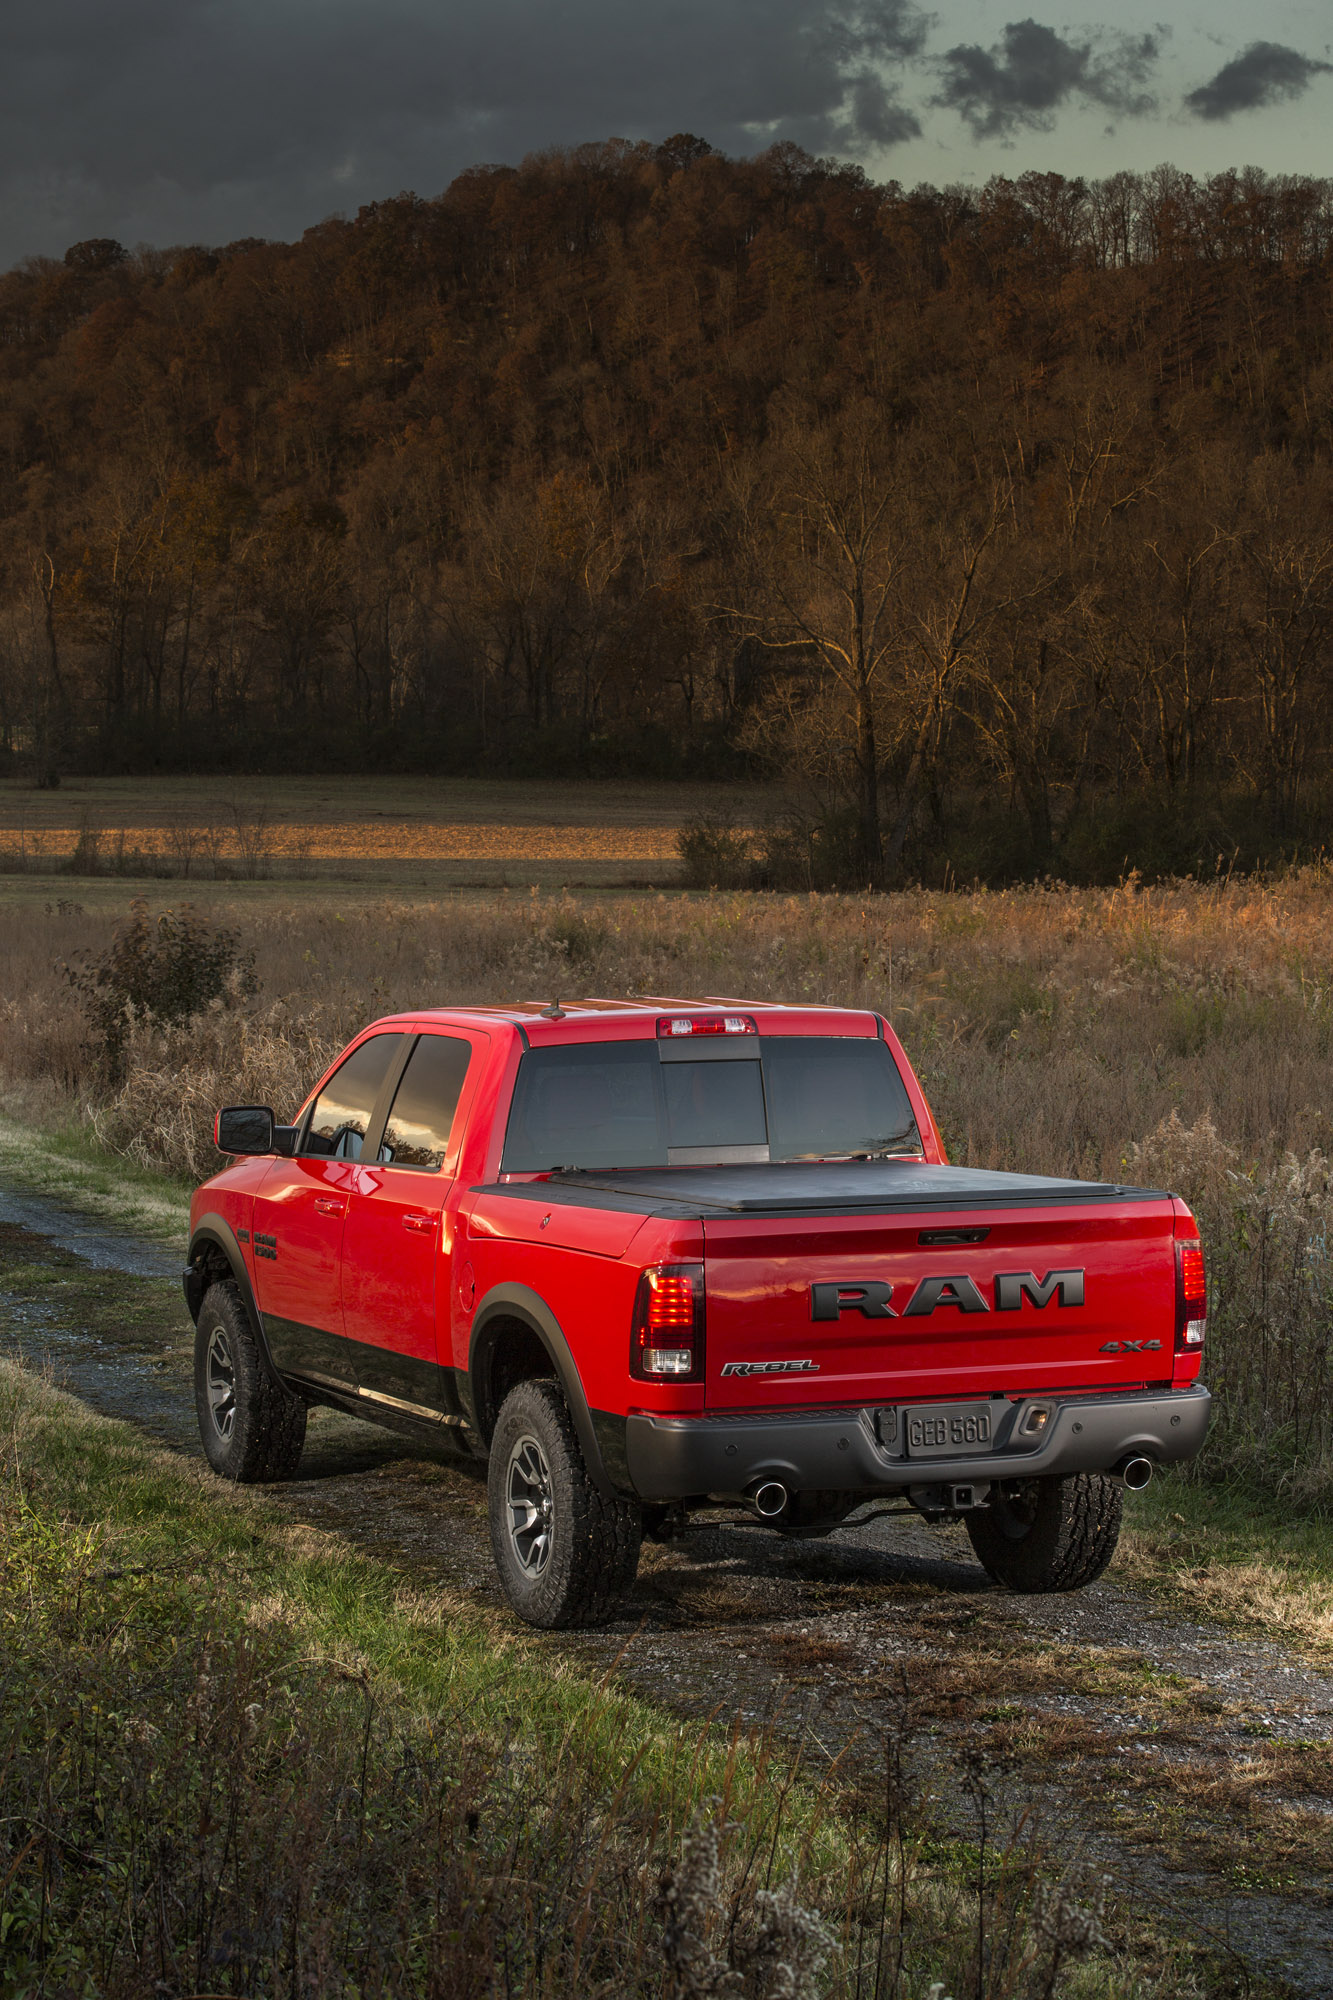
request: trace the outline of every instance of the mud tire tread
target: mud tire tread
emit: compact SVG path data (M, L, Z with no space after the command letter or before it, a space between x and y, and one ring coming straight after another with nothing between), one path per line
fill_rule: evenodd
M527 1623L549 1630L593 1626L606 1622L634 1581L638 1569L643 1527L641 1508L629 1500L604 1497L590 1479L564 1395L553 1380L533 1379L519 1383L503 1401L491 1440L488 1491L491 1544L502 1587L514 1612ZM556 1509L552 1555L547 1570L535 1583L524 1577L512 1555L505 1518L505 1484L512 1445L523 1432L532 1432L541 1444L550 1469Z
M247 1309L235 1283L217 1280L206 1292L196 1325L194 1374L197 1418L206 1459L218 1475L241 1484L277 1483L296 1476L305 1442L307 1405L276 1376L252 1327ZM206 1376L207 1353L211 1334L220 1323L226 1330L235 1369L236 1397L235 1418L231 1437L224 1442L218 1435L209 1406Z
M1018 1592L1041 1594L1082 1589L1101 1577L1116 1552L1122 1519L1123 1493L1119 1484L1101 1474L1083 1473L1039 1482L1041 1490L1031 1528L1019 1539L1006 1534L993 1507L978 1509L965 1517L970 1540L980 1563L995 1580Z

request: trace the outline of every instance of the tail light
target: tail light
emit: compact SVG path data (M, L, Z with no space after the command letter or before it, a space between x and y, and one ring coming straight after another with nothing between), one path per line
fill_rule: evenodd
M636 1294L630 1355L630 1374L639 1379L686 1381L702 1379L704 1355L704 1266L700 1263L651 1266L642 1273Z
M1205 1264L1202 1246L1198 1240L1183 1240L1176 1243L1177 1274L1176 1349L1196 1348L1203 1345L1206 1331L1207 1297Z

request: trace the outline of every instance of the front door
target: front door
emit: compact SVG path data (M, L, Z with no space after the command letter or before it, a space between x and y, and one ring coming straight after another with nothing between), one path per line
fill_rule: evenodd
M345 1388L354 1385L355 1373L344 1329L338 1270L345 1219L363 1143L382 1095L387 1095L400 1065L407 1037L385 1032L358 1044L324 1085L302 1126L297 1157L276 1161L256 1193L252 1228L256 1293L271 1354L281 1372L315 1384Z
M456 1215L448 1200L456 1167L456 1153L467 1110L469 1074L485 1035L454 1030L447 1034L426 1032L417 1040L396 1088L374 1164L361 1160L350 1187L343 1245L342 1302L345 1334L355 1346L358 1385L362 1393L386 1403L434 1414L457 1414L452 1367L441 1366L436 1331L436 1297L447 1305Z

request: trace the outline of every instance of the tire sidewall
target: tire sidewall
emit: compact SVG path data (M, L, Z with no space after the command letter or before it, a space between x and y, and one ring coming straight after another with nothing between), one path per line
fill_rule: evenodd
M305 1431L306 1407L273 1372L253 1330L246 1308L234 1285L218 1281L206 1292L196 1323L194 1365L196 1410L204 1458L221 1477L240 1483L262 1483L291 1476L299 1462ZM224 1334L233 1367L235 1406L230 1436L223 1440L214 1421L208 1389L208 1353L215 1334Z
M1102 1574L1115 1553L1121 1524L1122 1494L1118 1485L1098 1473L1039 1480L1034 1519L1023 1536L1007 1534L1000 1509L981 1509L965 1517L973 1549L991 1577L1018 1592L1040 1594L1084 1588Z
M488 1477L489 1520L493 1554L504 1591L517 1614L527 1622L542 1626L559 1624L576 1588L582 1491L586 1476L574 1442L558 1391L546 1381L521 1383L504 1402L492 1436ZM514 1449L524 1435L537 1439L549 1471L552 1505L550 1556L536 1578L525 1572L515 1552L507 1521L509 1467Z
M222 1477L237 1480L243 1477L244 1446L244 1416L254 1397L248 1350L252 1342L240 1339L234 1311L229 1310L230 1300L220 1286L212 1286L206 1295L196 1324L194 1370L196 1410L203 1452L212 1469ZM213 1417L208 1384L208 1355L216 1332L225 1335L233 1367L235 1402L230 1436L224 1440L219 1433Z

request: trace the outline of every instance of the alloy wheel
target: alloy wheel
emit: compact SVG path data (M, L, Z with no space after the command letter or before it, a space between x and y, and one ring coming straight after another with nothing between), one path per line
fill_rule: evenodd
M538 1439L529 1434L519 1437L511 1450L505 1484L507 1528L514 1553L525 1578L536 1579L546 1570L551 1552L553 1501L551 1473Z
M236 1410L235 1365L226 1331L219 1326L211 1333L206 1358L206 1382L209 1407L215 1431L224 1444L229 1441L234 1427Z

